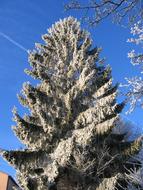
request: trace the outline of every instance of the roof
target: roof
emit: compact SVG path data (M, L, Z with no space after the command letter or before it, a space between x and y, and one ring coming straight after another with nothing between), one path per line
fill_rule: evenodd
M13 184L17 187L20 187L18 185L12 177L6 173L2 171L0 171L0 174L5 175L6 175L8 180L7 183L8 185L8 181L11 180Z

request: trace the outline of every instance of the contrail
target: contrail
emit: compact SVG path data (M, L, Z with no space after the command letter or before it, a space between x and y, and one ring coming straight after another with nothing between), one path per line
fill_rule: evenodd
M28 50L23 46L17 42L7 35L1 32L0 31L0 36L1 36L6 39L13 44L24 51L28 53Z

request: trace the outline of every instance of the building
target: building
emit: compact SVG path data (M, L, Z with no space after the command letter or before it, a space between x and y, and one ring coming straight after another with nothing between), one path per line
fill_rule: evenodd
M7 174L3 172L0 172L0 190L13 190L14 187L14 190L20 190L20 189L17 184L12 177Z

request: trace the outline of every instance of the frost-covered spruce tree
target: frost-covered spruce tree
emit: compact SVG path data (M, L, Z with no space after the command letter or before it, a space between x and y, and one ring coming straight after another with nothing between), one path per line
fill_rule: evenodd
M120 113L124 106L124 103L118 104L116 101L117 89L117 85L113 86L110 67L104 67L100 65L98 56L100 49L96 48L92 48L92 41L89 34L80 28L80 24L75 18L69 17L58 22L49 29L47 34L42 36L45 44L36 44L36 50L29 53L29 61L32 69L25 71L34 78L40 80L40 83L35 87L28 83L24 84L22 93L19 97L20 103L30 109L31 115L26 115L22 118L14 109L14 119L17 124L13 129L16 135L26 147L24 150L8 151L2 150L1 154L17 171L17 178L21 187L25 190L104 190L120 189L121 186L125 187L124 175L128 169L133 165L126 162L133 155L137 153L141 145L141 139L130 142L125 142L124 139L125 134L116 134L111 131L116 125Z

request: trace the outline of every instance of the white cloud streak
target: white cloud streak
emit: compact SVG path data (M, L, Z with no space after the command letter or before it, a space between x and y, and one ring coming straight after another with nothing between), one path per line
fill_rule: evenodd
M21 49L22 50L28 53L28 50L22 45L14 40L9 36L1 32L0 31L0 36L1 36L6 39L14 45Z

